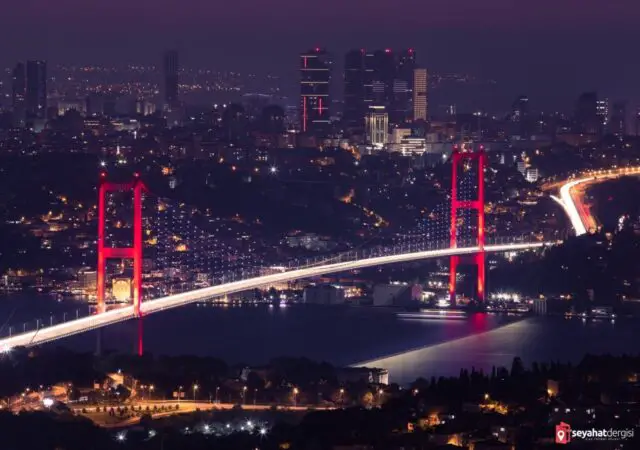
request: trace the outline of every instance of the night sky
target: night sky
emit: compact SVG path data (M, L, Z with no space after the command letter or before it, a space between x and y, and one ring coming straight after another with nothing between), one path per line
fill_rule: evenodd
M435 71L466 71L478 76L496 79L506 95L528 94L546 107L563 107L582 90L597 89L602 95L640 101L640 59L637 52L640 39L640 0L332 0L55 0L2 0L3 12L0 16L0 38L3 43L0 64L10 66L18 59L44 58L53 63L104 63L127 62L157 63L164 47L178 47L184 64L222 69L269 71L294 79L298 52L312 46L325 46L339 55L349 48L415 47L421 64Z

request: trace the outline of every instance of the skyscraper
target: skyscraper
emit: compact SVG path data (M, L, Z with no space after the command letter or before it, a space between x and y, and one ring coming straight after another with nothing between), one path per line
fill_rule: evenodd
M413 49L408 49L398 53L395 60L395 72L392 87L390 121L395 124L401 124L411 121L413 110L413 77L416 66L416 55Z
M344 101L343 120L346 127L351 129L356 128L362 129L367 111L367 105L365 104L366 86L366 64L367 54L363 48L362 50L351 50L345 55L344 90Z
M626 135L626 112L627 114L626 102L622 101L618 101L613 103L611 114L611 118L609 126L609 131L613 134L621 137Z
M419 69L414 69L413 74L414 81L413 82L413 120L416 121L420 120L424 121L428 121L428 98L427 96L428 74L426 69L421 68Z
M596 92L588 92L581 94L576 104L575 117L575 131L579 133L590 134L600 134L602 127L601 119L598 115L598 111L597 107L598 103L598 97Z
M415 60L416 56L414 51L410 49L395 53L390 49L372 51L358 50L352 50L345 55L345 80L344 93L345 101L344 116L345 126L349 128L361 128L365 118L373 108L383 107L388 114L390 123L399 124L409 121L413 115L413 98Z
M171 109L177 106L179 98L179 66L178 51L173 49L165 51L164 56L163 74L164 78L164 95L165 107Z
M366 100L368 108L373 107L384 106L389 112L393 97L393 85L396 71L396 67L393 52L389 49L384 50L377 50L373 52L366 62L367 64L365 69L369 74L367 78L370 80L370 89L367 85Z
M530 129L530 111L529 98L524 95L520 95L514 102L512 106L511 120L514 124L514 132L522 137L528 137Z
M609 113L609 99L605 98L597 101L597 105L596 107L598 116L603 127L607 127L609 119L610 114Z
M47 102L47 85L46 62L38 60L29 60L26 66L26 88L25 103L26 115L28 120L33 120L37 119L41 120L46 118Z
M14 118L19 125L24 125L25 116L26 88L26 72L24 63L18 62L12 72L12 106Z
M330 92L331 72L332 62L329 54L324 49L316 48L300 54L300 96L301 94L300 116L301 128L302 132L310 132L322 134L327 132L330 124Z

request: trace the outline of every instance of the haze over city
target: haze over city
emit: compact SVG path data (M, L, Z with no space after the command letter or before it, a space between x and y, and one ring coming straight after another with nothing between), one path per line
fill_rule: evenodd
M11 43L0 56L0 63L6 66L19 58L46 59L53 63L82 64L159 64L161 49L172 46L180 49L183 62L187 66L277 74L290 83L296 78L295 60L290 57L301 47L323 46L338 56L351 48L415 48L423 65L436 72L465 72L481 78L495 79L499 84L495 94L505 101L522 93L529 95L541 109L565 109L582 90L597 90L608 97L624 97L633 102L640 100L640 90L636 81L640 76L640 62L633 56L640 34L637 25L640 15L640 5L632 0L604 0L515 2L511 0L400 1L310 1L278 0L270 2L247 0L237 2L122 0L99 2L30 0L26 1L9 0L0 21L0 38ZM499 109L497 104L477 104L473 106Z

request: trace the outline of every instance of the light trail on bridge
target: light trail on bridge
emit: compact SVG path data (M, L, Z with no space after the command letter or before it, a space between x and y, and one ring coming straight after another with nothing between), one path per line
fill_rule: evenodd
M205 300L254 289L271 284L312 277L321 275L389 264L415 261L425 259L474 254L479 251L479 246L459 248L421 251L366 258L309 267L241 280L150 300L142 302L140 307L143 316ZM136 318L133 304L121 308L9 337L0 339L0 350L6 352L15 347L29 347L49 342ZM536 242L532 243L515 243L484 246L485 252L510 252L536 249L556 244L555 242Z
M580 199L576 200L572 194L572 190L578 186L591 183L605 181L625 176L635 176L640 175L640 167L627 167L591 172L582 178L566 182L560 189L560 198L553 195L550 197L557 202L563 209L567 215L577 237L586 234L590 223L595 223L595 219L587 212Z

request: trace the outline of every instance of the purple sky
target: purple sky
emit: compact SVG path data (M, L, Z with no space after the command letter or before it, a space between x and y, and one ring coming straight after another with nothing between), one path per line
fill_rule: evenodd
M351 47L415 47L422 65L435 70L463 70L504 81L512 92L538 93L553 84L559 96L571 96L583 89L597 89L608 95L640 99L640 65L636 46L640 39L640 0L273 0L3 0L3 13L0 17L0 38L3 43L0 64L7 65L18 59L45 58L52 62L157 62L164 47L177 46L186 64L219 68L264 69L285 75L295 73L296 53L310 46L322 45L339 54Z

